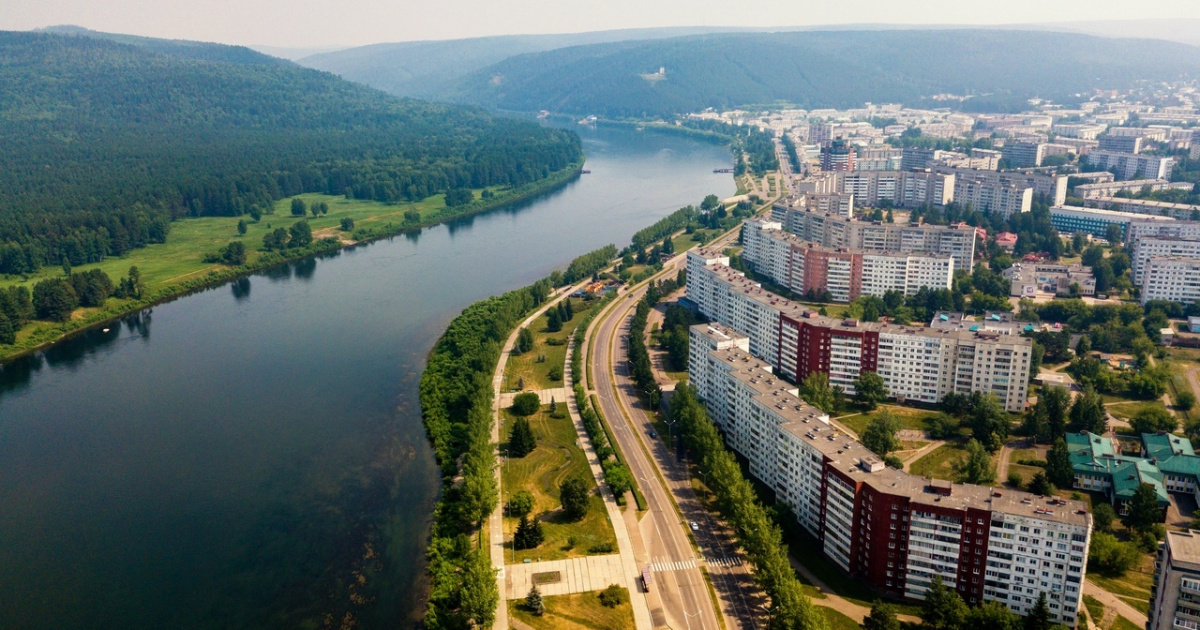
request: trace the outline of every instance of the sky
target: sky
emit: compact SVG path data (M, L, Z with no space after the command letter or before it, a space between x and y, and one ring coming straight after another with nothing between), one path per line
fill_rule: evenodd
M383 42L458 38L505 34L558 33L668 26L800 26L868 23L988 25L1158 18L1200 18L1200 3L1195 0L1145 0L1138 2L1107 0L723 0L521 0L0 0L0 30L25 30L68 23L102 31L233 44L304 48L335 48Z

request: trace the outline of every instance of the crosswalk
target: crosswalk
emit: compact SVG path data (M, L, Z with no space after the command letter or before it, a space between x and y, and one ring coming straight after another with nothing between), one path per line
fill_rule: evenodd
M661 557L658 561L651 563L651 569L656 572L662 572L684 570L696 568L697 564L695 560L677 561L672 561ZM705 557L704 562L710 566L729 567L740 566L742 562L741 558L737 556L730 557L724 556L719 557Z

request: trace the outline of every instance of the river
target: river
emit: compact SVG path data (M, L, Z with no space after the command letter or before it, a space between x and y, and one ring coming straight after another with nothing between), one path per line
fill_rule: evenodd
M451 318L472 301L528 284L580 254L611 242L623 247L635 231L710 192L727 197L735 189L730 176L711 173L730 164L728 148L678 136L612 128L579 128L591 173L527 203L258 274L171 302L6 367L0 375L0 629L338 628L350 610L363 628L402 627L417 614L423 589L424 545L438 485L437 471L420 422L417 386L426 354Z

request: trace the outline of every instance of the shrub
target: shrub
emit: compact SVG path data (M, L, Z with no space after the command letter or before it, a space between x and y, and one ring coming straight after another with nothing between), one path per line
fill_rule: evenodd
M532 392L525 392L515 396L510 410L516 415L521 416L530 416L537 412L541 405L540 399L536 393Z
M626 601L625 589L615 584L612 584L599 593L598 597L602 605L609 607L615 607L620 605Z
M613 544L609 542L605 542L603 543L598 543L594 544L589 547L589 552L597 554L604 553L611 553L615 550Z
M513 494L505 505L505 511L509 516L516 517L526 516L531 513L534 503L533 495L527 490L520 490Z
M1023 485L1023 478L1021 474L1016 472L1010 472L1007 477L1007 481L1009 485L1017 489L1021 489Z
M563 380L563 367L559 365L552 365L548 371L548 378L552 381L558 382Z

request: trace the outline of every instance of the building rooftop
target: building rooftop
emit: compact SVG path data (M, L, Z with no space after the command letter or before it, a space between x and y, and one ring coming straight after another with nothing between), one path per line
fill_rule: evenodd
M1142 214L1075 206L1061 205L1063 206L1055 206L1050 209L1052 213L1057 212L1070 212L1090 214L1115 220L1135 220L1158 221L1175 221L1170 217Z
M1163 483L1163 474L1154 460L1138 457L1120 455L1115 443L1111 438L1087 432L1066 434L1066 441L1073 470L1077 474L1109 477L1113 487L1113 497L1128 501L1143 482L1154 486L1160 503L1165 504L1170 501ZM1143 441L1148 436L1153 434L1143 434Z
M1200 565L1200 531L1190 530L1185 532L1167 531L1167 541L1173 564L1186 563Z

